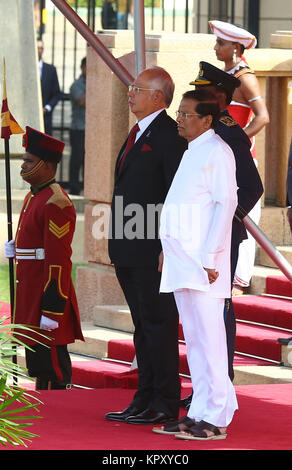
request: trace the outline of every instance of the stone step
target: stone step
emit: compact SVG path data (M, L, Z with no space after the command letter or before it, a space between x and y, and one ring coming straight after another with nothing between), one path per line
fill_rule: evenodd
M274 263L264 250L261 249L259 259L260 265L268 267L276 267L275 263ZM277 249L292 266L292 246L276 246Z
M78 340L74 343L69 345L68 349L70 353L80 354L102 359L107 358L108 354L108 342L111 340L132 339L132 334L122 331L100 327L94 325L90 322L82 322L82 328L83 334L85 341Z
M115 330L118 330L130 333L134 333L134 327L131 316L130 311L127 305L123 305L119 306L115 305L104 305L100 306L95 306L93 314L93 323L94 325Z
M12 210L13 214L19 215L22 208L23 202L24 199L29 190L29 186L27 184L27 188L23 189L13 189L11 193L12 205ZM89 202L82 196L76 195L69 195L75 207L77 213L83 214L85 205ZM6 213L7 209L6 194L6 189L0 189L0 213Z
M248 289L248 293L254 295L260 295L264 293L265 292L266 282L266 278L269 276L275 276L282 275L282 273L278 268L274 267L265 266L259 265L255 265L254 268L253 275L251 281L250 287Z
M235 376L233 383L235 385L248 385L282 383L292 383L292 368L288 367L275 365L276 366L262 366L258 365L256 366L235 366L234 370Z
M266 365L248 365L246 366L235 366L234 369L235 376L233 382L235 386L244 385L266 384L281 383L292 383L292 367L287 367L276 365L274 366L270 365L264 366ZM89 354L83 354L71 351L74 349L74 345L69 345L69 350L73 369L74 367L74 362L78 363L78 368L82 367L80 363L84 362L84 368L86 369L86 373L96 374L101 369L100 365L96 371L95 368L90 366L90 372L88 372L88 367L86 367L86 363L93 363L91 362L97 359ZM25 368L24 348L17 348L18 356L17 363ZM19 378L19 383L24 384L27 382L28 387L33 387L33 382L29 379ZM86 341L91 340L93 335L89 333L89 329L87 334L85 332ZM106 358L104 357L99 359L102 361ZM81 385L86 386L86 378L85 383ZM120 363L124 365L125 367L125 363ZM104 338L104 333L102 333L102 334ZM80 385L77 383L74 385Z

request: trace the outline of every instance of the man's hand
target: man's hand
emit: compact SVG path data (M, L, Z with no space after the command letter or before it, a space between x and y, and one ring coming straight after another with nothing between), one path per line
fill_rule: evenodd
M163 256L163 252L161 252L159 256L159 260L158 269L159 272L162 272L163 262L164 257Z
M208 275L209 283L211 284L215 282L219 275L219 273L214 269L204 268L205 272L206 271Z
M50 331L55 329L58 328L58 322L55 321L43 315L41 317L40 324L40 328Z
M16 253L15 246L15 242L14 240L10 240L10 241L5 242L4 247L4 256L7 258L14 258Z

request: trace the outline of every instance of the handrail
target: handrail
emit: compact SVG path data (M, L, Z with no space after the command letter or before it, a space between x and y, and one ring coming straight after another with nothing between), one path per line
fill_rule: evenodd
M279 252L268 238L262 231L253 221L248 215L243 220L243 221L247 229L250 233L255 239L258 243L266 252L272 260L289 280L292 282L292 267L283 255Z

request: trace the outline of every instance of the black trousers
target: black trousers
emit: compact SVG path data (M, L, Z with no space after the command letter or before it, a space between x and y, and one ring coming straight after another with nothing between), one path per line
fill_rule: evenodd
M139 380L138 389L133 399L132 404L143 410L148 408L165 413L171 417L177 417L179 410L180 389L179 368L178 337L178 314L173 294L159 294L159 289L161 276L156 267L151 268L129 267L116 267L116 274L130 309L135 328L134 339L138 368Z
M26 356L26 364L28 371L29 377L35 377L38 379L60 385L66 385L71 383L72 369L70 356L68 352L67 345L60 345L47 347L39 344L36 344L32 346L33 351L26 348L25 352Z
M234 372L233 365L235 348L236 334L236 321L234 309L232 300L232 296L230 299L225 299L224 317L226 332L227 343L228 359L228 371L231 382L234 380ZM231 288L232 290L233 280L236 268L238 257L239 248L239 244L236 240L232 240L231 247Z

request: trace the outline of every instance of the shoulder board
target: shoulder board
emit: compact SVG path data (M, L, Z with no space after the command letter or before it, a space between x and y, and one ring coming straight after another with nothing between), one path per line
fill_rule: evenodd
M50 189L51 189L53 193L51 197L47 200L46 204L54 204L60 208L61 209L72 206L72 202L70 200L62 190L59 184L58 183L54 183L50 185Z
M219 123L220 122L229 127L237 125L237 122L230 116L223 116L219 119Z
M250 67L246 66L247 67L241 67L235 72L233 76L236 76L234 77L238 78L243 75L248 73L253 74L254 74L254 72Z

